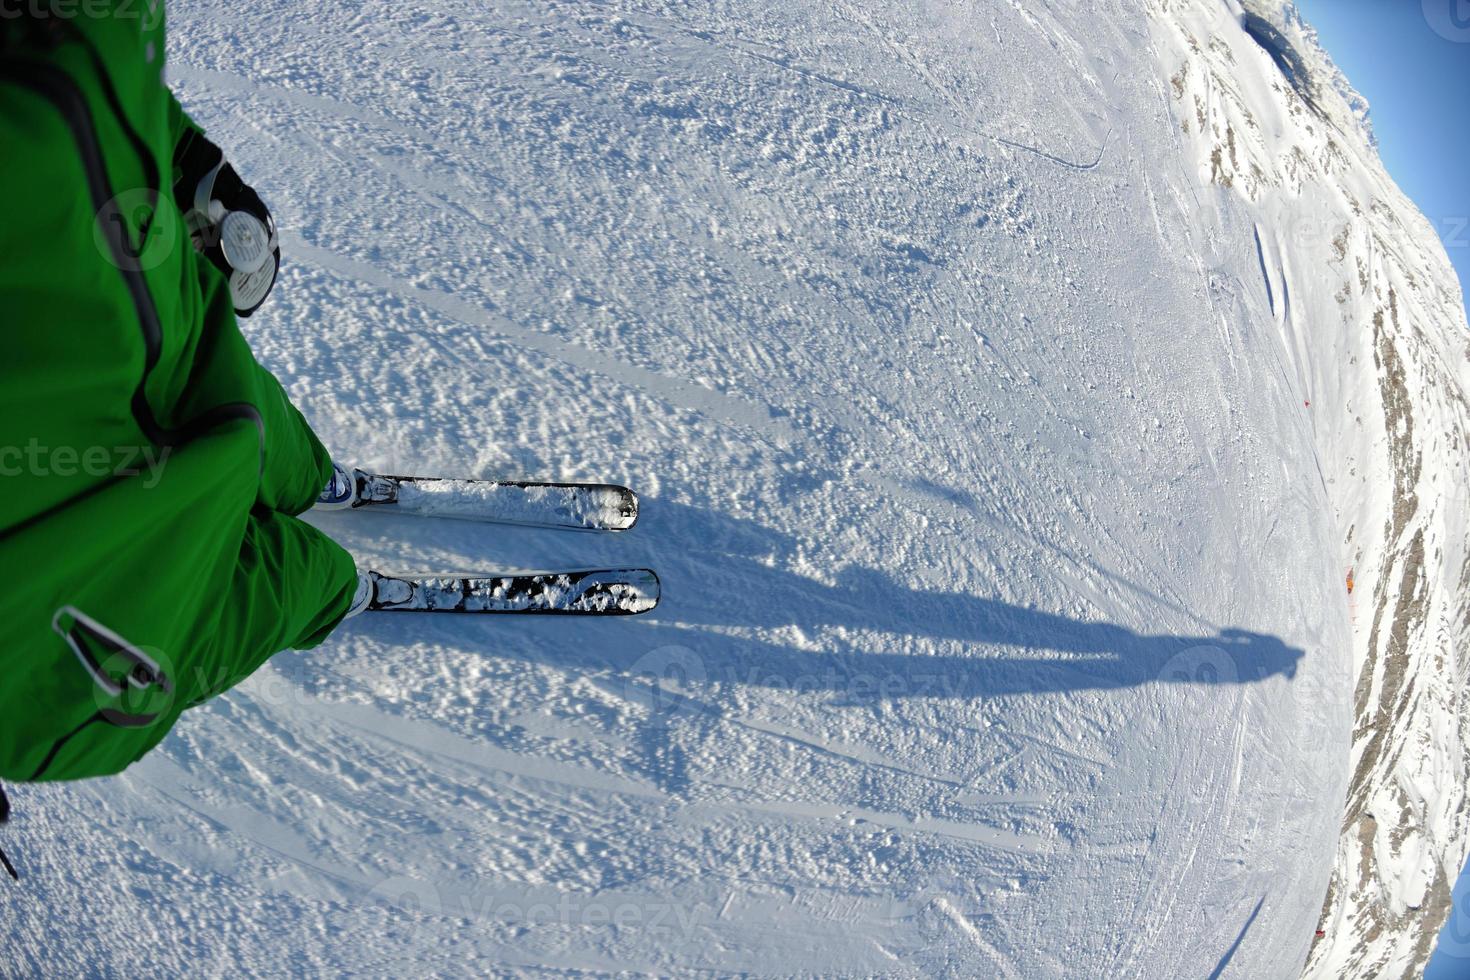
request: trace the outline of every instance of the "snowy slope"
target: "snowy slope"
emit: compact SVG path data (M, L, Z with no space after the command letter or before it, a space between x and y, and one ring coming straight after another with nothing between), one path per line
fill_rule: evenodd
M1289 363L1312 407L1312 425L1339 530L1344 582L1351 576L1356 721L1342 838L1308 975L1324 977L1417 976L1450 909L1450 890L1468 849L1466 664L1462 658L1470 635L1470 556L1466 556L1470 348L1459 284L1432 227L1385 174L1363 114L1366 106L1331 64L1291 4L1260 2L1234 10L1202 0L1158 4L1162 63L1171 74L1173 98L1202 179L1229 189L1259 225L1262 270L1274 295L1272 309Z
M157 752L118 779L13 790L18 815L4 832L27 883L4 890L4 973L299 971L1146 977L1298 975L1312 949L1349 791L1353 650L1411 554L1370 520L1388 501L1377 377L1312 346L1341 332L1326 275L1284 242L1290 209L1212 182L1170 82L1183 29L1248 46L1224 7L1069 3L617 0L319 4L193 0L171 8L170 74L185 103L265 195L287 233L282 283L247 332L331 447L359 463L413 472L618 480L645 493L639 529L611 538L336 514L320 524L385 572L647 562L663 574L666 601L652 616L606 623L362 617L311 653L284 653L238 690L194 712ZM1459 558L1437 509L1451 451L1435 416L1415 431L1425 556ZM1454 391L1392 324L1398 359L1447 406ZM1351 526L1360 587L1348 601L1342 541ZM1435 771L1423 782L1438 808L1459 806ZM1235 68L1272 99L1268 63ZM1364 239L1354 254L1386 271L1385 250ZM1386 757L1352 788L1385 786ZM1345 404L1378 429L1353 430Z

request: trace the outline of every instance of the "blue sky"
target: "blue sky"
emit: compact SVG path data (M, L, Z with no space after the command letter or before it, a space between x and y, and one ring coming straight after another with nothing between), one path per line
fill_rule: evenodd
M1436 227L1458 272L1464 292L1470 298L1470 0L1297 0L1301 13L1318 31L1323 44L1357 90L1369 100L1383 160L1392 176Z
M1438 229L1470 303L1470 0L1297 0L1305 20L1317 28L1321 41L1357 90L1369 100L1382 157L1391 175ZM1424 980L1467 980L1470 976L1470 869L1469 865L1454 888L1455 908L1443 931Z

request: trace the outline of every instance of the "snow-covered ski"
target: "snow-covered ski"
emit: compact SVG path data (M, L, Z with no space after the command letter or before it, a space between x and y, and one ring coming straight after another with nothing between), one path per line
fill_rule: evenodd
M632 528L638 517L638 497L628 488L611 484L498 481L395 476L373 474L359 469L354 471L355 493L351 506L425 516L576 530L617 531Z
M605 569L595 570L498 574L470 577L432 577L409 579L371 573L375 592L366 609L380 611L597 615L628 615L649 612L659 603L660 585L657 575L648 569Z

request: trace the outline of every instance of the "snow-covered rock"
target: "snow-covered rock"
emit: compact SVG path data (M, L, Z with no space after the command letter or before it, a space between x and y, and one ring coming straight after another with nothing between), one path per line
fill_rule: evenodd
M1450 891L1467 852L1465 644L1470 634L1470 566L1466 552L1467 420L1470 343L1459 284L1433 228L1383 171L1362 101L1327 57L1291 3L1252 2L1232 11L1215 2L1170 2L1156 4L1160 59L1171 75L1172 97L1202 180L1231 189L1257 221L1263 274L1269 281L1285 358L1311 404L1312 432L1339 529L1344 579L1351 581L1355 726L1342 838L1308 975L1326 977L1410 976L1421 971L1450 909Z
M1242 25L1243 10L1205 3L511 0L486 5L195 1L172 9L170 72L184 102L270 202L286 236L282 281L248 336L338 455L387 472L618 480L644 492L639 529L612 538L352 514L320 521L367 562L387 572L647 563L663 574L665 602L652 616L609 623L358 618L315 652L280 656L238 690L193 712L161 749L118 780L13 790L18 815L5 832L31 885L6 897L6 972L172 970L1144 977L1297 975L1332 892L1315 968L1349 964L1364 916L1387 910L1370 954L1409 963L1413 921L1428 927L1463 830L1455 706L1462 538L1464 340L1453 282L1426 226L1380 171L1359 112L1314 46L1299 41L1296 85ZM1360 720L1383 708L1389 725L1352 734L1355 675ZM1256 15L1290 39L1302 32L1270 10Z

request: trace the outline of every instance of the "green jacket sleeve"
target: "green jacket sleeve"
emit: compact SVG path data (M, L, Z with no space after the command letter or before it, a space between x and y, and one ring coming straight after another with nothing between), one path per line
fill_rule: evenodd
M168 101L168 121L170 145L174 148L173 167L169 182L170 186L176 185L180 177L178 150L185 137L190 134L204 135L204 131L188 114L171 90L166 90Z

